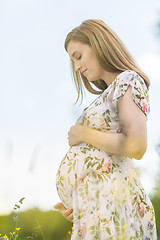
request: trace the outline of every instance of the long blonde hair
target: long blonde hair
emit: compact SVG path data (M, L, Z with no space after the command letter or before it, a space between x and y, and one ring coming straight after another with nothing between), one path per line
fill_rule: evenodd
M128 51L123 43L119 38L115 32L110 28L101 20L90 19L82 22L79 26L75 28L70 32L68 34L65 40L65 47L66 51L70 41L77 41L90 46L98 60L104 69L109 72L113 72L120 73L126 70L132 70L138 73L144 80L148 88L150 84L150 82L148 78L143 71L141 71ZM79 71L75 71L74 63L71 59L72 76L77 90L78 96L76 102L76 104L81 94L82 99L81 100L81 104L83 99L83 84L88 91L94 94L101 94L108 87L106 83L101 79L92 82L100 91L95 90L91 85L91 84L84 75L82 75Z

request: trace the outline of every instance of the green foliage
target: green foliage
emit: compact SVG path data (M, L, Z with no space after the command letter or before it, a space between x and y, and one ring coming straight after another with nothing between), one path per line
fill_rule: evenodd
M32 209L22 212L19 213L18 226L20 229L19 234L19 238L17 239L24 240L30 239L37 240L70 240L70 236L67 231L71 231L72 224L63 218L61 214L57 211L51 211L43 212L36 208ZM13 213L7 216L0 216L0 232L1 236L4 236L5 234L9 236L11 231L12 232L13 232L15 228L15 223L13 222L13 218L15 215L15 213Z

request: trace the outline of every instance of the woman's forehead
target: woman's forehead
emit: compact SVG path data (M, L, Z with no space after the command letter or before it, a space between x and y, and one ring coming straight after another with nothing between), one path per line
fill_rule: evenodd
M68 43L67 50L67 51L71 58L72 57L73 57L76 52L86 50L87 47L89 47L89 45L81 43L82 42L75 41L71 41Z
M71 41L68 43L67 50L68 53L72 53L73 54L72 52L75 50L80 50L83 46L84 44L81 43L77 41Z

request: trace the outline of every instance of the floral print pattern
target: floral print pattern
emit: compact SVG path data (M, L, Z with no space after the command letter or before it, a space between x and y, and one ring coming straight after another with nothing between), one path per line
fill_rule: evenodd
M73 214L74 218L73 229L71 239L76 240L82 239L85 240L126 240L157 240L155 219L155 215L152 203L146 194L136 173L133 163L133 159L117 155L107 153L87 143L81 143L70 148L61 162L60 166L57 173L56 180L57 191L62 202L66 208L73 208ZM96 98L82 113L76 123L96 129L100 131L117 133L121 131L121 127L118 114L117 101L122 98L130 85L132 88L132 97L134 102L143 112L147 119L150 109L148 90L143 79L135 72L130 70L126 70L118 75L116 78L101 95Z

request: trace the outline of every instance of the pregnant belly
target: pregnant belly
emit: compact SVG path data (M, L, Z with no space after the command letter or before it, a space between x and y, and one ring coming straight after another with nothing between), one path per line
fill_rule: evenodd
M76 179L80 177L79 175L80 173L83 174L84 159L86 154L86 151L88 151L88 149L86 145L79 144L81 145L77 145L70 148L61 162L56 176L56 185L58 194L62 202L66 208L68 208L72 207L72 198L73 190L75 186L75 183ZM78 170L78 175L77 172L77 168Z
M111 161L107 153L106 153L101 150L96 148L89 144L85 143L81 143L81 144L74 146L70 148L61 162L56 177L56 185L58 194L62 202L66 207L67 208L72 207L72 198L73 190L76 186L76 185L79 181L83 181L87 176L90 173L94 174L94 175L102 170L102 171L106 171L107 173L111 172Z
M129 159L115 155L108 154L102 150L98 149L91 145L86 143L81 143L81 144L74 146L70 148L61 162L56 177L56 185L58 194L62 202L66 208L72 207L72 200L74 189L76 189L79 182L86 182L88 177L92 181L98 182L103 179L107 179L112 178L113 174L119 171L122 173L122 171L126 171L126 167L129 168L131 167L131 159Z

